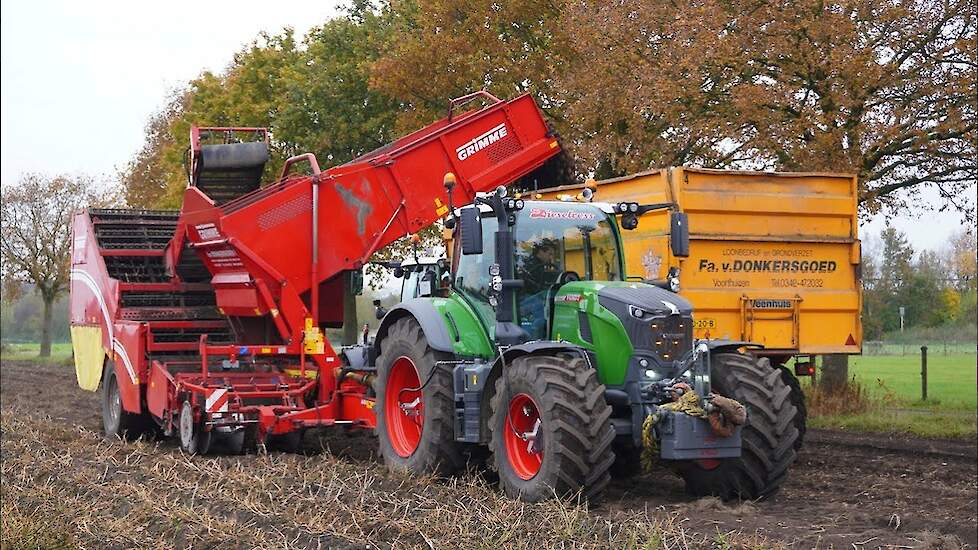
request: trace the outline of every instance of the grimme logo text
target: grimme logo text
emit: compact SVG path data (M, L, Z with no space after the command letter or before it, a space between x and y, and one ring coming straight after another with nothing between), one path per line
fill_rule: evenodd
M508 132L504 123L498 125L481 135L474 138L456 149L457 156L459 160L464 160L491 144L496 142L507 136Z

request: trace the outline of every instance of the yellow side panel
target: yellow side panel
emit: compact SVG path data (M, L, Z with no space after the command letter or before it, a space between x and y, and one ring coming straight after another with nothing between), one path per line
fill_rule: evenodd
M71 326L70 328L77 381L79 386L84 390L97 391L102 375L105 353L102 347L102 332L99 326Z
M669 247L669 211L661 210L643 215L637 230L621 232L627 276L664 280L670 266L681 266L681 294L694 304L694 333L697 338L727 338L759 342L772 351L810 354L859 352L862 340L860 258L855 177L845 174L744 172L690 168L668 168L597 182L596 202L636 201L643 204L673 202L689 217L690 256L684 259L672 257ZM540 191L542 198L553 199L578 193L580 185Z

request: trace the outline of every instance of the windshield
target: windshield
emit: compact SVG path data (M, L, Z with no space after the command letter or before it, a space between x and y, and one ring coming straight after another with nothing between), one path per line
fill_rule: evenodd
M527 331L532 339L548 339L551 297L557 290L556 284L561 274L566 272L565 281L574 276L578 279L608 281L621 280L619 249L612 218L593 206L584 204L552 203L529 203L519 215L515 227L515 277L524 281L523 286L517 293L517 313L520 326ZM456 289L469 299L482 321L491 333L495 325L493 308L489 304L490 285L489 267L494 261L494 234L497 228L496 219L489 214L484 214L482 220L484 253L476 255L459 255L455 278Z
M581 280L620 280L620 262L615 234L608 216L596 208L586 205L557 203L553 204L535 205L530 203L516 225L516 263L517 277L525 280L526 289L543 288L555 283L558 275L563 272L571 272Z
M591 205L569 203L529 203L519 218L516 228L515 266L516 277L525 281L518 295L520 324L535 339L545 339L550 311L551 294L556 291L555 285L562 274L565 281L569 279L612 281L621 279L618 246L612 222L607 215Z

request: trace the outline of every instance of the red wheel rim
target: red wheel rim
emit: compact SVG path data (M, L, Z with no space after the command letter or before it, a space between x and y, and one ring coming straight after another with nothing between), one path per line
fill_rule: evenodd
M520 393L512 397L510 401L506 422L504 442L508 461L513 470L521 479L528 480L534 477L540 470L543 458L543 441L541 428L542 422L538 408L534 400L528 394Z
M695 461L701 469L708 470L713 470L719 467L722 462L718 459L700 459Z
M421 386L418 370L410 358L402 356L394 361L388 376L384 401L387 436L393 449L399 456L406 458L414 453L420 442L424 417L423 410L422 392L414 389Z

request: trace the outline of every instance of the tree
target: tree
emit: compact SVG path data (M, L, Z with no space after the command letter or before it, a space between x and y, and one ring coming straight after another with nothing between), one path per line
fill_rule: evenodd
M24 174L17 185L5 187L2 192L2 239L0 243L0 256L2 260L2 277L8 291L25 283L32 284L43 301L40 353L41 357L50 357L53 304L58 297L67 290L69 282L69 265L71 249L71 220L73 212L86 206L106 202L106 195L98 193L92 179L88 177L62 175L50 177L39 174Z
M179 148L179 141L171 131L171 127L183 114L187 108L190 96L186 90L177 89L172 91L168 99L162 108L151 116L144 129L144 143L140 150L118 174L127 204L133 207L155 208L165 205L167 196L175 195L170 188L174 184L182 189L185 180L176 170L182 163L182 152Z
M310 151L316 154L323 168L346 162L392 140L399 104L381 93L369 88L367 71L385 32L384 21L371 11L354 6L347 16L331 20L313 29L299 42L290 28L277 35L263 33L237 54L228 68L219 74L207 72L190 82L185 90L175 92L168 105L149 122L144 148L131 163L125 179L128 188L137 187L129 194L148 198L138 204L158 207L178 207L186 184L184 161L190 126L256 126L270 128L272 135L271 152L264 179L269 182L276 177L285 159L300 152ZM354 297L346 284L344 344L354 343L358 329ZM390 250L406 247L403 243L396 243ZM153 174L149 179L142 176L147 172Z
M389 2L379 11L390 24L390 35L380 57L371 67L371 86L403 102L405 107L399 117L399 130L409 130L444 116L447 99L486 89L503 99L531 91L550 119L559 125L561 99L555 95L554 85L564 49L564 36L558 23L564 1L536 0L469 1L455 0L422 0L418 2Z
M975 289L978 285L978 278L975 273L978 269L978 244L976 244L976 237L973 229L969 230L962 230L951 236L947 255L949 259L950 269L953 274L957 288L963 292Z
M689 164L717 167L845 171L859 175L861 206L868 212L895 212L910 205L924 185L937 188L947 207L960 209L974 222L971 185L978 177L976 158L978 73L975 0L846 0L828 3L817 0L758 2L744 0L585 2L513 2L490 0L424 0L384 6L394 28L391 43L373 66L371 84L406 103L401 120L428 121L443 108L443 98L484 88L506 97L528 90L534 92L584 170L602 178L666 165Z

